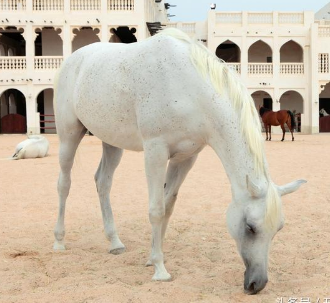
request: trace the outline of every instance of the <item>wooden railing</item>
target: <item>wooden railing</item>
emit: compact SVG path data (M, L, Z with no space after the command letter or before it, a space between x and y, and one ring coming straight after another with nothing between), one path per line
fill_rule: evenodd
M56 57L52 56L41 56L39 57L34 57L34 69L39 70L52 69L56 69L60 68L61 64L63 61L63 57L61 56Z
M9 57L0 57L0 70L25 70L26 68L26 57L20 56L11 56Z
M108 10L115 11L133 11L134 9L134 0L108 0Z
M248 63L248 74L266 74L270 75L273 74L273 63Z
M241 64L239 63L227 63L227 66L231 69L235 71L240 74L241 72Z
M289 74L293 75L300 74L304 74L304 64L302 63L280 63L280 73L283 74Z
M64 9L64 0L33 0L33 10L36 11L63 11Z
M0 11L21 11L26 9L26 0L0 0Z

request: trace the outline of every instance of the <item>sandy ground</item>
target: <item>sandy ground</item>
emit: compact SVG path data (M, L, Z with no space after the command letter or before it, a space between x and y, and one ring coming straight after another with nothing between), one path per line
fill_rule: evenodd
M0 302L155 302L275 302L282 297L285 303L291 296L301 300L308 297L313 302L323 303L324 298L330 298L330 184L329 180L330 146L330 133L311 136L296 135L296 141L279 142L279 135L273 135L273 142L266 142L266 150L272 177L276 183L281 184L301 178L309 180L299 191L284 198L285 227L274 239L270 255L269 283L261 293L255 296L248 296L243 293L243 279L244 267L239 257L234 243L227 231L225 220L226 209L231 199L230 186L220 161L209 147L204 150L182 187L167 235L164 249L167 269L173 275L173 281L167 283L151 282L153 268L144 266L149 254L150 244L150 229L147 206L147 192L142 153L125 152L121 164L116 172L111 197L117 226L122 240L127 248L126 253L116 256L107 253L109 245L104 236L100 208L93 179L101 154L101 144L97 138L86 136L81 145L78 159L73 172L73 183L67 205L66 222L66 236L67 250L63 252L52 252L53 230L57 214L58 139L55 135L47 136L51 145L49 157L41 159L10 161L0 161ZM2 135L0 139L0 158L9 157L13 152L16 144L26 137L18 135Z

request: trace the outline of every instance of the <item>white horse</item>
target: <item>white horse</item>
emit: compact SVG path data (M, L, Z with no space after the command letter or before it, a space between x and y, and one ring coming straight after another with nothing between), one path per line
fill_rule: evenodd
M30 135L27 139L19 143L16 147L15 153L12 157L11 159L16 160L20 159L35 158L41 158L46 156L48 152L49 147L49 143L47 139L43 136L39 135Z
M323 107L322 109L318 112L324 116L328 116L329 115L325 110Z
M268 252L272 238L283 225L280 196L296 191L305 180L296 181L283 186L276 186L270 178L265 158L259 118L250 94L234 73L201 45L190 40L187 35L177 30L169 29L144 41L133 44L119 44L97 43L84 47L77 51L63 64L55 82L56 92L56 124L60 142L59 158L61 170L58 183L59 203L59 214L54 233L55 237L54 249L64 249L64 219L65 205L71 182L70 174L76 150L87 129L103 141L103 154L95 178L101 206L106 237L111 241L110 253L117 254L126 250L116 231L109 198L113 175L122 155L122 150L144 151L146 173L149 192L149 216L152 227L152 251L147 265L155 265L153 280L166 281L172 279L164 265L162 246L166 229L181 185L195 162L198 154L206 145L211 146L222 161L232 186L232 200L227 215L229 231L235 240L246 267L244 286L246 293L254 294L264 288L267 282Z

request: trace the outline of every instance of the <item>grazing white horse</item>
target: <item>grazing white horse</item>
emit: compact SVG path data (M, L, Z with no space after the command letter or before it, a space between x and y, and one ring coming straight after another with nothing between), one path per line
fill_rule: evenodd
M43 136L39 135L30 135L27 139L19 143L16 147L15 153L12 157L11 159L16 160L20 159L37 158L41 158L46 156L48 152L49 147L49 143L47 139Z
M328 116L329 115L325 110L323 107L322 109L318 112L324 116Z
M117 233L110 204L109 195L114 172L120 161L123 149L144 152L146 173L149 191L149 216L152 227L152 251L147 265L155 265L153 280L166 281L172 279L164 265L162 246L166 229L181 185L195 162L198 154L206 145L211 146L222 161L232 186L232 200L227 213L229 231L237 243L238 250L244 261L246 268L244 286L246 293L254 294L264 288L267 282L268 253L271 241L283 224L281 196L297 190L304 180L296 181L283 186L274 185L269 175L264 153L260 122L252 98L235 73L198 43L192 42L187 35L177 30L169 29L144 41L133 44L94 43L77 51L63 64L56 81L56 125L60 141L59 159L61 170L58 183L59 203L59 214L54 233L55 237L54 249L64 249L64 221L65 205L71 182L70 174L76 150L87 129L103 141L103 154L95 178L101 206L106 237L111 241L110 253L117 254L123 252L125 248Z

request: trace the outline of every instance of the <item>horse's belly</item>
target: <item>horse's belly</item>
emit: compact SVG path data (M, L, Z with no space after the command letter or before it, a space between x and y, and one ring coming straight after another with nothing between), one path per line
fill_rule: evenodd
M76 109L76 113L79 119L86 128L94 135L106 143L113 146L124 149L136 151L143 151L143 146L142 139L136 122L135 113L131 112L132 110L124 107L126 106L111 106L111 104L103 103L105 106L99 106L93 105L93 102L82 102L77 103Z

